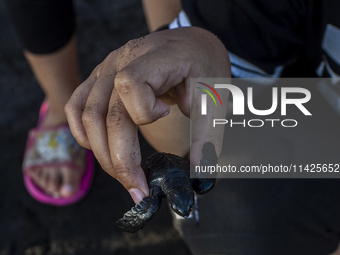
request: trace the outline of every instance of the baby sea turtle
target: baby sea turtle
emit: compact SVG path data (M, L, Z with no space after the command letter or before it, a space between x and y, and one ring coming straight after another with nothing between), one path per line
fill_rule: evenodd
M151 220L160 207L162 198L166 197L169 204L173 211L184 218L188 218L193 208L194 202L194 191L198 194L202 195L208 192L214 187L215 179L204 179L197 175L197 178L190 179L190 164L184 159L176 155L167 153L154 153L143 162L142 165L150 190L150 196L145 198L139 203L133 207L129 211L124 214L123 218L117 221L118 226L125 232L133 233L143 228L147 221ZM214 145L208 141L203 147L202 151L203 157L200 162L201 166L207 166L216 165L218 159L216 154Z

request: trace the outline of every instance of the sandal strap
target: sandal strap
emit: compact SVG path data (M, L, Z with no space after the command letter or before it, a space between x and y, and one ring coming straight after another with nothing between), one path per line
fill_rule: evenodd
M64 126L57 129L33 129L29 134L29 138L28 147L26 150L25 157L23 163L23 169L32 169L33 167L51 165L59 166L62 165L74 165L84 169L85 165L86 149L82 148L76 141L73 136L68 126Z

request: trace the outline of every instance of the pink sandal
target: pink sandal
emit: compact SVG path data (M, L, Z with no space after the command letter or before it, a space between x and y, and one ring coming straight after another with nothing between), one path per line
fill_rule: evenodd
M82 148L76 141L72 135L70 130L67 124L63 124L51 127L40 127L46 115L48 108L48 104L45 100L40 108L39 119L37 128L30 130L24 156L23 169L24 182L27 189L31 196L40 202L57 206L63 206L75 203L84 197L91 185L94 169L94 160L92 151ZM48 194L36 185L28 174L31 169L40 166L66 166L76 170L78 170L86 168L82 177L80 187L77 193L71 197L67 198L56 198ZM87 160L86 165L84 163L84 156Z

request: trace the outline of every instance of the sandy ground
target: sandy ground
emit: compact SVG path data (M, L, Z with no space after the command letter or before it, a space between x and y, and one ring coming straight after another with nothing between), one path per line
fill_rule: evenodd
M96 172L92 187L85 199L77 204L62 208L57 208L38 203L26 192L22 179L21 167L24 148L28 131L36 125L38 109L44 97L29 67L22 54L20 45L11 24L4 0L0 0L0 156L0 255L19 254L31 255L50 254L162 254L190 254L186 246L172 226L172 219L165 203L153 220L141 231L136 234L125 234L118 229L115 223L133 204L132 200L119 183L110 177L96 163ZM95 66L102 61L109 52L122 45L130 39L139 37L146 34L147 30L140 0L108 1L76 0L80 72L82 80L86 78ZM143 157L151 153L152 149L145 141L141 140Z

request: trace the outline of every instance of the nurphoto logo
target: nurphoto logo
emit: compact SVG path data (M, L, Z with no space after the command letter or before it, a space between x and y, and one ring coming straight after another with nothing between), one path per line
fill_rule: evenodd
M287 116L287 105L294 105L306 116L310 116L312 115L307 109L304 104L310 101L311 97L310 91L304 88L296 87L280 87L280 102L281 116ZM228 89L232 95L233 101L233 115L245 115L245 97L243 91L237 86L230 84L214 84L214 87L201 82L196 82L211 90L215 94L219 101L222 107L222 101L216 89ZM299 123L294 119L253 119L247 120L245 119L241 122L236 122L231 119L230 120L224 119L213 119L213 128L217 125L224 125L229 123L231 127L238 125L253 127L262 127L266 122L271 124L273 128L276 122L280 122L282 127L295 127ZM269 116L277 110L279 104L278 87L272 87L272 106L268 109L255 109L253 102L253 87L247 87L247 107L252 114L259 116ZM211 92L205 88L197 87L199 89L207 93L201 95L201 115L207 115L207 94L210 96L216 107L217 105L215 98ZM289 98L288 95L293 93L303 95L299 98Z

